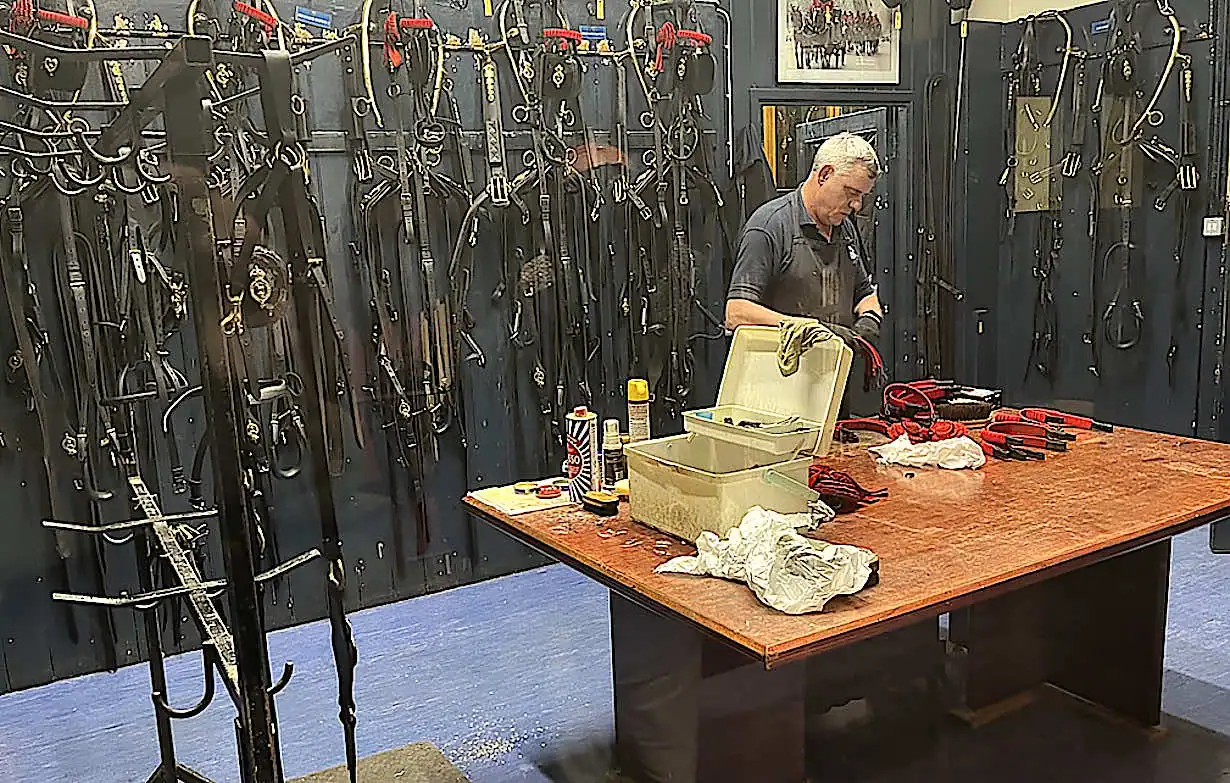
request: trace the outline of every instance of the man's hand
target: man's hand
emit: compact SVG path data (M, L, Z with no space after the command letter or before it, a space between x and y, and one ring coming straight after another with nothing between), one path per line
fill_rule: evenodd
M866 340L870 342L875 342L880 335L880 329L882 320L878 312L872 311L861 314L856 320L853 327L853 331Z
M858 351L859 349L858 343L859 335L854 329L833 323L823 323L823 325L839 337L853 350Z

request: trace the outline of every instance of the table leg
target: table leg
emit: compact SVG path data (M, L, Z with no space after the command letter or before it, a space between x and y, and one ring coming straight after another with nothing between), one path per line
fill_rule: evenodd
M1160 724L1165 635L1172 542L1168 539L1063 577L1053 598L1057 621L1050 640L1050 681L1066 691L1104 707L1140 725L1151 728Z
M623 772L640 783L728 783L733 780L754 780L758 783L801 783L804 778L805 731L803 667L797 665L766 672L761 662L739 656L681 622L660 616L612 593L611 617L617 763Z
M698 760L699 703L702 674L702 638L698 632L680 622L656 614L612 592L610 602L616 745L616 762L625 774L641 783L695 783Z
M806 775L806 667L801 662L766 671L761 661L732 655L731 649L714 641L706 640L702 655L704 676L700 702L698 783L730 783L734 781L754 781L758 783L802 783Z
M1163 659L1171 545L1166 540L951 614L950 640L965 653L962 671L966 708L974 714L1047 682L1149 728L1160 723Z

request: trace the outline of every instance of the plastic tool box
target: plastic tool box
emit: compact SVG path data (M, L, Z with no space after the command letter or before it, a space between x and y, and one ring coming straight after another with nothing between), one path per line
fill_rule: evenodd
M806 487L807 471L813 456L828 453L854 354L839 338L822 342L803 354L797 374L783 378L777 365L778 329L771 327L741 327L736 330L715 407L684 413L686 434L631 444L625 448L629 474L630 514L636 520L690 541L706 530L723 536L739 524L749 508L757 505L784 513L803 512L815 494ZM757 422L774 426L746 426L746 422Z

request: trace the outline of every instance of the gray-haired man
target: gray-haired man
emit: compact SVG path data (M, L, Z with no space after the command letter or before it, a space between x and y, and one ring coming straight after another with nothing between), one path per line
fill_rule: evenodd
M834 326L840 335L847 338L852 332L872 341L878 337L883 316L874 279L861 248L862 242L850 217L870 195L880 171L879 159L869 143L854 134L841 133L825 141L817 150L811 174L795 191L764 204L752 214L742 230L726 306L726 325L732 329L742 325L777 325L784 316L812 317Z

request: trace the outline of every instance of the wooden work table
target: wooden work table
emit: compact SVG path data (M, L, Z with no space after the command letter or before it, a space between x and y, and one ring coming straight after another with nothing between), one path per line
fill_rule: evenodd
M617 593L652 610L690 624L772 668L820 654L951 612L951 639L970 648L965 688L969 710L983 709L1046 681L1149 726L1160 722L1161 673L1171 537L1228 515L1230 507L1230 445L1118 428L1113 434L1081 433L1067 453L1051 455L1043 462L989 462L982 470L960 472L876 466L864 444L836 447L823 463L851 474L868 489L887 487L889 497L822 526L814 535L829 541L868 547L880 557L880 584L854 596L834 599L822 613L791 617L761 605L745 585L713 578L655 574L653 569L673 556L695 553L693 547L630 520L626 509L608 521L573 508L509 516L468 498L472 511L512 536L602 582Z
M1106 435L1082 433L1069 452L1051 456L1044 462L990 462L980 471L911 470L876 466L863 445L838 447L823 463L849 473L867 488L888 487L888 498L822 526L814 535L828 541L868 547L881 558L881 584L856 596L834 599L821 614L789 616L763 606L744 585L717 579L655 574L653 569L675 555L694 554L695 548L629 519L626 503L617 519L604 520L573 507L510 517L469 498L466 503L488 521L539 550L577 568L631 598L646 601L714 633L771 666L824 651L931 614L938 614L1117 555L1208 523L1230 510L1230 449L1228 445L1128 430ZM654 551L662 540L672 541L667 556Z

